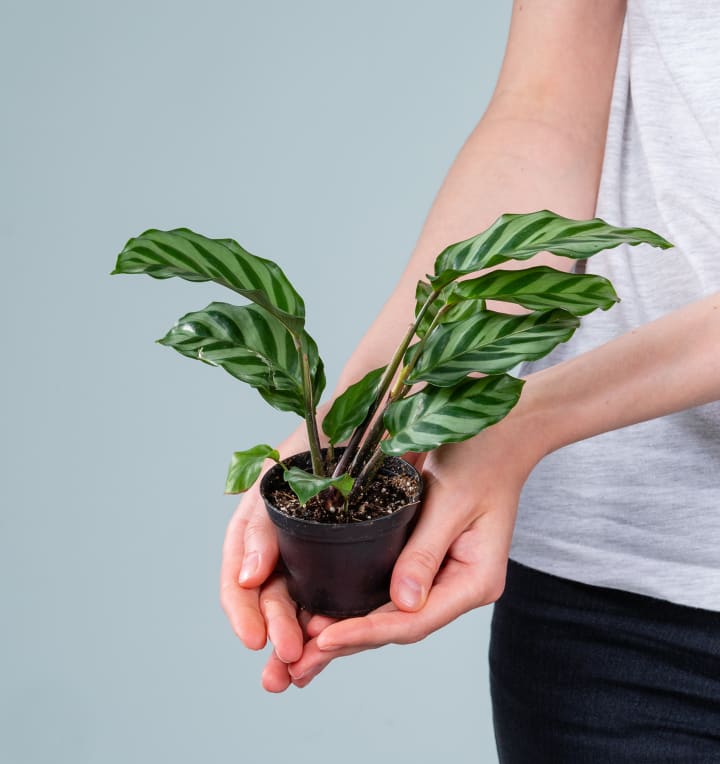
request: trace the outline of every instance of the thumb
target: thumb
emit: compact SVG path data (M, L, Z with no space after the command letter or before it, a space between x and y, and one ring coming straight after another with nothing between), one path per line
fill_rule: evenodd
M392 575L390 593L393 602L398 609L406 611L417 611L423 607L438 572L452 543L462 531L463 513L443 511L443 502L436 500L436 492L431 489L425 499L417 525L396 563Z
M245 588L254 588L263 583L270 575L276 566L278 558L278 549L277 538L273 524L268 515L258 491L255 495L250 495L245 498L250 504L248 518L242 530L242 559L238 579L238 583Z

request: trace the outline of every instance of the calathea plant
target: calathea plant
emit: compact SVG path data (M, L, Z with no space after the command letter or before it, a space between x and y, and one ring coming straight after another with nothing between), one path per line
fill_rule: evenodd
M244 492L258 477L265 459L273 459L283 465L284 479L302 506L318 495L339 521L354 519L349 507L361 499L386 456L428 451L446 443L467 439L503 418L517 402L524 382L507 373L521 361L538 359L571 337L583 315L612 306L619 299L609 281L597 275L566 273L547 267L492 271L472 278L464 277L511 260L525 260L543 251L580 260L621 244L671 247L665 239L646 229L613 227L600 219L576 221L546 210L528 214L505 214L484 232L443 249L435 261L434 272L417 285L414 320L386 366L372 370L338 397L320 424L331 445L322 453L316 407L325 388L325 375L316 344L305 328L305 304L277 264L251 254L232 239L211 239L186 229L150 230L127 242L112 273L144 273L158 279L177 277L191 281L214 281L246 298L250 304L238 306L218 301L182 317L159 342L186 356L222 368L236 378L253 386L270 405L304 418L309 442L311 472L282 463L276 449L264 444L234 454L227 478L226 492ZM510 315L487 309L488 300L514 303L530 311L522 315ZM333 447L348 442L338 459Z

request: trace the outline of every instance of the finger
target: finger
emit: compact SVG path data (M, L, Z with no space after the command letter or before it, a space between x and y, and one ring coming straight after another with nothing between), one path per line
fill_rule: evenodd
M258 598L258 589L248 590L242 589L234 578L221 584L220 598L222 607L230 623L233 630L247 648L255 650L261 649L266 645L267 636L265 622L260 612Z
M332 660L360 652L361 648L348 648L331 651L321 651L317 645L317 640L313 639L306 643L302 656L296 663L291 664L287 667L293 684L298 687L304 687L326 668Z
M427 456L427 452L408 452L403 454L402 458L410 464L419 472L422 470L425 460Z
M305 626L305 631L308 637L312 638L317 636L328 626L337 621L337 619L328 616L320 615L312 615L307 622Z
M238 581L242 587L252 588L263 583L275 569L278 558L278 549L276 533L260 494L260 483L262 478L272 466L272 462L266 459L265 466L257 480L245 495L242 505L247 521L244 529L242 559L238 569ZM299 428L277 448L283 457L301 452L306 441L303 430Z
M238 581L241 586L248 588L258 586L266 580L276 567L278 555L277 537L271 521L259 497L257 497L251 514L244 528L242 561L239 570Z
M262 672L262 686L266 691L274 693L280 693L287 689L291 683L291 678L289 674L287 664L282 661L273 650L273 652Z
M288 593L284 577L275 574L266 585L261 588L259 598L260 610L267 626L268 636L274 647L274 652L283 663L291 663L297 661L301 656L303 651L304 637L297 615L297 606Z
M245 533L248 523L248 516L254 509L254 504L246 497L237 508L228 525L223 545L220 578L220 601L234 631L249 649L261 649L266 643L266 633L265 624L259 609L258 594L257 589L243 589L240 585L238 579L245 548Z

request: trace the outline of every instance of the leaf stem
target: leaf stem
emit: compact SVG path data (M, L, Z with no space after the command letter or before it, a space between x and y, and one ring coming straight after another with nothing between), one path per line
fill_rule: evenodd
M403 367L389 394L385 409L394 402L404 397L412 387L404 383L414 368L422 352L424 346L431 333L451 306L446 304L442 306L431 322L426 332L416 347L413 357L409 363ZM377 419L368 433L364 443L358 452L349 470L350 474L358 470L372 452L375 459L373 451L377 448L386 430L384 423L384 411Z
M358 446L369 427L381 401L385 396L408 348L425 314L430 306L440 294L441 289L435 289L428 295L415 320L406 333L385 370L381 379L377 395L362 423L356 428L351 437L346 448L333 473L333 478L343 474L352 458L353 464L358 464Z
M364 473L363 465L371 454L377 447L385 432L384 417L384 411L376 420L371 427L363 444L357 453L348 471L351 475L359 470ZM392 401L388 400L388 405Z
M318 429L317 424L316 413L308 355L301 340L296 340L296 347L300 357L305 404L304 409L313 473L318 476L325 476Z
M433 331L440 322L442 318L449 310L451 305L445 303L438 311L432 320L428 328L415 349L414 355L408 364L403 368L395 386L391 392L391 397L395 400L394 394L399 393L406 380L414 369L421 355L427 341Z
M377 473L382 465L385 455L379 446L377 446L372 456L365 466L356 480L349 498L361 498L366 486L370 483Z

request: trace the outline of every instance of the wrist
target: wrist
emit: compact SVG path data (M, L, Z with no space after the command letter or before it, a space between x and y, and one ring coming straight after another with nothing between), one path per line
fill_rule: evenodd
M525 480L535 466L546 456L560 446L558 436L557 417L553 417L551 401L547 397L542 380L538 373L527 377L519 401L505 418L491 428L495 433L496 438L506 443L513 460L517 464L521 479Z

